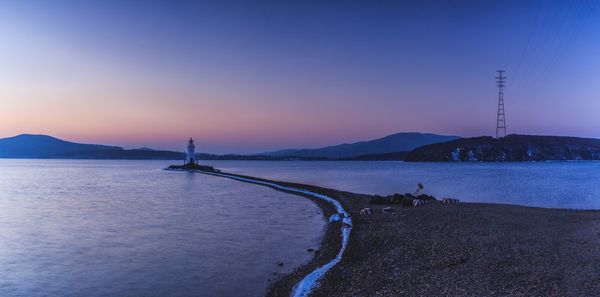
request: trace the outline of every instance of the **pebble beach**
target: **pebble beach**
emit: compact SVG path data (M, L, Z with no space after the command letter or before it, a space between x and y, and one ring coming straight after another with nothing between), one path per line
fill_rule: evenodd
M448 204L433 202L417 207L405 207L400 204L386 205L371 205L372 196L347 192L303 184L268 181L284 186L326 195L339 201L351 215L353 224L350 240L341 261L324 275L309 296L600 296L600 211L551 209L498 204L468 203ZM295 285L307 274L334 258L341 245L340 221L329 225L320 248L310 262L291 273L274 280L266 296L290 296ZM323 208L326 218L335 213L335 209L325 202L306 196ZM372 215L359 215L362 208L372 208ZM393 213L382 212L384 207L393 207Z

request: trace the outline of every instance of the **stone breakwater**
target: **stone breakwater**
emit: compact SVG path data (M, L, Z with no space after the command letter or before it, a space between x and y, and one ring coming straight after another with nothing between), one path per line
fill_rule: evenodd
M296 297L304 297L309 295L314 288L318 286L319 282L331 268L341 261L345 250L348 244L352 226L352 220L349 213L343 207L340 202L326 195L306 190L282 185L278 183L249 177L241 176L233 174L223 173L211 167L210 170L194 170L189 168L175 167L171 166L165 170L186 171L190 171L198 173L228 178L239 181L265 186L278 190L310 197L324 201L332 205L337 212L334 216L343 223L341 227L341 248L335 257L325 264L315 269L299 281L293 288L291 296Z

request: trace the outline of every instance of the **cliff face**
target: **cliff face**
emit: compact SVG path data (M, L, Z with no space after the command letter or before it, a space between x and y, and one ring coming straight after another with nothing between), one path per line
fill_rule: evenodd
M500 139L489 137L464 138L448 142L429 145L418 148L408 153L405 159L407 161L434 161L438 162L467 161L534 161L557 160L600 160L600 139L581 138L571 137L519 135L512 134Z

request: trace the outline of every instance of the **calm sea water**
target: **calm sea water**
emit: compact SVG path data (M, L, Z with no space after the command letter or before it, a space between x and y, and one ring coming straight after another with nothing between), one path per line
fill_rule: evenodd
M432 194L437 197L451 197L473 202L501 203L554 208L600 209L600 162L548 162L526 163L422 163L400 162L322 162L289 161L273 162L251 161L213 161L208 163L229 172L258 176L271 179L292 181L362 193L386 195L396 192L415 192L417 183L422 182L425 187L425 193Z
M307 199L236 181L193 173L163 171L169 161L116 161L0 160L0 296L262 296L273 273L285 273L309 260L308 248L318 248L325 222L318 207ZM278 262L286 262L281 268Z
M257 186L205 175L160 170L172 162L150 161L0 160L0 296L261 296L273 272L285 273L309 260L308 248L317 248L325 223L319 209L309 200ZM600 162L486 163L325 162L213 161L208 163L226 171L280 180L300 182L363 193L382 194L413 192L418 182L425 184L425 192L440 197L454 197L466 201L505 203L544 207L600 209ZM282 268L276 264L286 262Z

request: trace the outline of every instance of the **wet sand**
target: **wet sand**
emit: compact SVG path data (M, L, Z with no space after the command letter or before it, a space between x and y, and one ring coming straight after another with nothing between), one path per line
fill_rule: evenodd
M392 214L384 214L380 210L387 205L369 205L370 196L293 183L275 182L282 185L324 194L336 199L352 214L353 226L348 247L340 263L331 269L310 296L600 296L600 212L537 208L509 205L472 203L444 204L437 202L414 208L391 205L396 212ZM341 240L338 222L329 225L320 250L310 263L275 281L269 289L267 296L289 296L293 286L309 272L332 259L339 249ZM323 208L327 217L334 212L333 208L324 202L312 199ZM360 216L358 212L362 207L371 207L375 213L370 216Z

